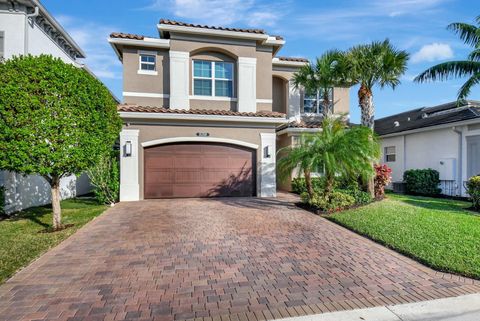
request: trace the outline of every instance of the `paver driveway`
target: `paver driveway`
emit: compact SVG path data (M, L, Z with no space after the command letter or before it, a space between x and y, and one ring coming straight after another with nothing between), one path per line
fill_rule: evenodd
M75 235L19 273L0 288L0 320L165 320L197 318L201 320L261 320L357 308L417 301L452 296L480 291L480 284L471 280L435 272L314 215L291 206L284 196L276 200L244 199L197 199L157 200L120 204L89 224Z

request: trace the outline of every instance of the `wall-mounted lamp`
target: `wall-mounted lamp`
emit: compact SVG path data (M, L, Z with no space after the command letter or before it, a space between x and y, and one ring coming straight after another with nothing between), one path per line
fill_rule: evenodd
M131 157L132 155L132 142L130 141L126 141L125 146L125 157Z
M263 152L264 158L270 158L271 156L269 150L269 146L265 146L263 149Z

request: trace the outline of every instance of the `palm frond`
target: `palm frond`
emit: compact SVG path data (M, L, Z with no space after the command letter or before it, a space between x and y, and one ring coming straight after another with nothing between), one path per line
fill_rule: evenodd
M457 97L457 101L462 101L466 99L470 93L472 87L476 85L480 84L480 73L475 73L477 74L472 75L462 86L459 90Z
M480 49L476 49L474 50L469 54L468 59L468 60L480 62Z
M457 22L458 23L452 23L447 26L447 29L452 31L460 37L460 38L465 44L477 47L480 41L480 30L479 28L475 26L470 24Z
M414 78L414 82L423 82L441 80L447 80L453 78L463 77L472 75L480 72L480 62L465 60L467 61L454 61L442 63L429 68Z

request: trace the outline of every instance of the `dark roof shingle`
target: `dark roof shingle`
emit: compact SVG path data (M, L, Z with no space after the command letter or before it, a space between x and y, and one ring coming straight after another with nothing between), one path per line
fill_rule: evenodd
M285 118L285 114L276 112L269 112L265 111L255 112L239 112L227 110L200 109L171 109L162 107L146 106L131 105L125 104L119 104L117 110L123 112L134 112L157 113L180 114L203 115L233 116L263 117Z
M416 129L440 125L452 123L478 118L480 118L480 102L476 101L467 101L458 107L457 106L457 102L452 102L436 106L419 108L380 119L375 121L375 132L380 136L389 134L393 134Z
M162 24L177 26L188 27L199 28L210 29L226 31L241 32L260 34L266 34L266 32L262 29L256 29L236 28L224 27L195 24L176 21L168 19L160 19L159 23Z

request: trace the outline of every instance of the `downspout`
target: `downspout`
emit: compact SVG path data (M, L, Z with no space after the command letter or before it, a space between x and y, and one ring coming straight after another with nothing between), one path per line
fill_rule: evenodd
M459 138L458 157L458 173L457 181L459 192L459 196L463 196L463 182L462 178L463 174L463 156L462 158L463 152L463 131L459 130L455 126L451 128L455 133L459 134Z
M25 22L25 27L24 46L24 55L28 55L29 52L28 47L28 42L29 38L28 35L29 19L37 17L39 14L39 7L37 6L34 7L34 12L30 14L27 13L26 15ZM33 24L33 19L32 22Z

